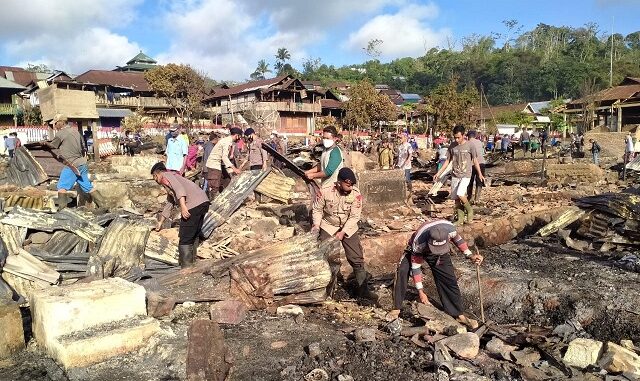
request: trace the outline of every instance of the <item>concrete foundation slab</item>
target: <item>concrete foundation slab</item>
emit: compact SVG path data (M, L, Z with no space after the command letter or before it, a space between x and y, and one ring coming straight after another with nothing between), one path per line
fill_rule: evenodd
M109 358L129 352L144 346L148 338L160 331L159 321L153 318L137 317L95 327L90 330L60 337L51 342L48 350L49 354L62 364L66 369L85 366L101 362Z
M32 292L30 298L32 313L32 329L37 342L52 356L68 367L79 366L84 363L106 358L116 354L127 352L137 345L142 345L143 339L157 331L157 324L152 321L135 324L121 322L131 319L139 319L146 316L145 291L143 287L119 278L110 278L93 282L76 284L66 287L53 287ZM96 353L92 358L87 353ZM87 333L92 333L91 337L85 337ZM87 359L81 359L83 352Z

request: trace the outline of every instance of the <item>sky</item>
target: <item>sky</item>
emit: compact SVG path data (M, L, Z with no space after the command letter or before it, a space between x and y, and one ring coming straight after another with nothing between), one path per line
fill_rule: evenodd
M290 52L292 65L300 70L305 60L319 58L322 63L338 66L361 63L369 59L364 50L370 40L381 39L379 59L384 62L407 56L418 57L433 47L460 49L462 39L472 34L506 33L503 20L517 20L523 31L530 30L540 23L578 27L590 22L598 23L601 33L610 33L612 26L614 31L624 35L640 30L640 0L540 0L534 1L500 0L327 0L321 1L284 0L2 0L0 18L0 65L21 66L44 63L51 68L78 75L90 69L110 70L123 65L141 50L163 64L172 62L188 64L216 80L244 81L254 71L260 58L273 65L277 48L285 47Z

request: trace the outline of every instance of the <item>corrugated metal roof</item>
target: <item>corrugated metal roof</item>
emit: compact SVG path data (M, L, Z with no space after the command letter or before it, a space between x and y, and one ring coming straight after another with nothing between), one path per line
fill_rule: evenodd
M227 89L221 89L217 91L211 96L204 100L207 101L227 97L233 95L254 91L259 89L271 87L282 82L287 79L293 78L289 75L281 76L269 79L253 81L248 82L237 86L231 87Z
M16 67L4 66L0 66L0 77L8 79L23 86L26 86L33 81L38 81L38 73L28 71L22 68Z
M131 89L135 91L144 92L148 92L152 91L151 87L144 77L144 73L136 72L125 72L101 70L90 70L74 78L75 81L83 83L103 85L115 87Z
M531 109L533 113L538 114L540 114L543 109L549 108L550 101L542 101L540 102L530 102L528 105Z
M97 110L99 117L124 118L133 114L131 110L127 109L102 108L97 108Z
M26 89L26 87L7 79L0 77L0 88L7 89L11 89L22 90Z

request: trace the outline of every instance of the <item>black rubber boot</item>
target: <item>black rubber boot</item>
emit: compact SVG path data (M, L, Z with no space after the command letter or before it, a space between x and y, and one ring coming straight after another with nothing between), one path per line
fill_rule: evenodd
M178 246L179 258L179 264L181 268L184 268L189 267L193 265L193 245L180 245Z
M193 265L197 260L197 250L200 242L200 238L196 238L193 245L192 246L192 254L190 260L191 258L191 265Z
M371 291L368 284L367 279L367 272L363 269L354 270L354 272L357 288L356 290L358 298L366 299L371 301L377 303L379 298L378 295Z

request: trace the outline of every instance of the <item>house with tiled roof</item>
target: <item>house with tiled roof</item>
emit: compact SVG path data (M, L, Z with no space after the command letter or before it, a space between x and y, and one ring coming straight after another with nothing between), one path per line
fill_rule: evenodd
M290 75L284 75L273 78L247 82L239 85L227 88L214 90L213 94L204 100L208 112L215 118L220 118L224 123L249 124L260 125L264 127L262 132L274 130L291 135L304 135L312 133L315 128L315 118L321 115L323 106L321 101L327 99L338 101L337 96L328 90L316 88L316 84L310 83L305 84ZM332 103L326 107L337 107L338 103Z

